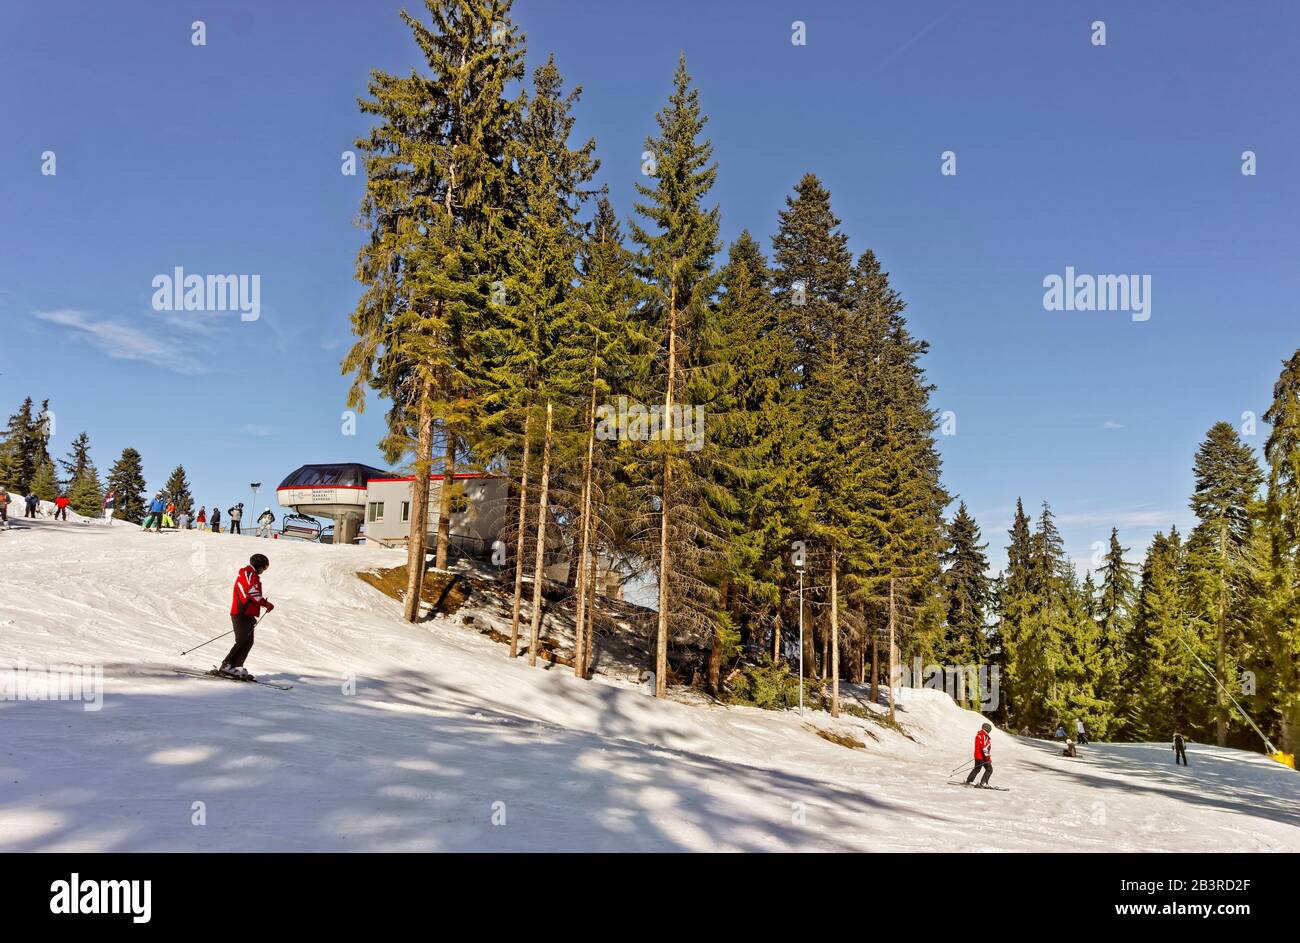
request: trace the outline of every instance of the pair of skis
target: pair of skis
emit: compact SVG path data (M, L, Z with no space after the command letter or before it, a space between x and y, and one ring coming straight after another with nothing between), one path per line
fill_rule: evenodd
M216 666L208 671L201 671L189 669L174 669L180 674L191 677L210 678L238 683L252 683L275 688L279 690L291 690L294 686L255 678L237 678L222 674Z
M947 784L967 787L977 789L1000 791L1010 791L1010 787L989 785L979 786L973 783L962 781L948 781Z

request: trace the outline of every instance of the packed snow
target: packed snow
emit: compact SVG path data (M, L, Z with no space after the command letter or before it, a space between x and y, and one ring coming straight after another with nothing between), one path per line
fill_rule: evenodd
M146 534L130 524L17 519L0 535L0 708L0 851L420 850L1187 851L1300 851L1300 778L1259 754L1191 744L1189 768L1175 767L1169 744L1095 744L1066 759L1057 745L993 732L996 793L949 785L949 772L967 761L982 716L958 708L941 691L903 691L899 718L907 735L867 719L721 706L690 698L658 702L633 682L576 680L563 666L532 668L454 616L407 625L397 603L355 577L357 570L401 564L400 551L187 532ZM263 583L276 608L259 628L249 667L258 676L294 685L291 691L178 674L176 668L207 669L230 647L227 637L185 657L178 654L228 629L232 577L255 550L272 558ZM15 699L41 669L102 670L102 700ZM860 750L822 739L818 728L864 742Z

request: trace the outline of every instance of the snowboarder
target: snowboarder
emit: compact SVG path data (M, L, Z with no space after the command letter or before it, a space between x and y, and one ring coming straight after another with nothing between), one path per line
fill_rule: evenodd
M113 519L116 501L116 493L114 489L110 489L104 500L103 508L104 512L104 523L110 525Z
M1185 741L1181 733L1175 733L1173 740L1173 749L1175 753L1175 763L1187 766L1188 764L1185 745Z
M214 506L214 507L211 517L211 531L218 534L220 533L221 513L219 507Z
M1081 745L1087 745L1089 741L1086 734L1084 722L1080 719L1076 719L1076 726L1078 743Z
M967 785L971 785L979 772L983 769L983 776L978 786L982 788L988 784L993 771L991 760L991 743L990 732L992 728L991 723L985 722L975 737L974 748L974 765L966 781Z
M40 500L37 496L33 494L26 495L25 512L24 518L36 518Z
M275 608L263 595L260 577L269 567L269 559L264 555L259 553L251 555L248 566L241 568L236 577L233 589L231 615L236 641L219 669L221 674L234 678L253 680L251 676L244 667L244 662L254 644L254 628L262 611L270 612Z
M67 508L69 504L69 498L65 495L59 495L55 500L56 509L54 515L55 520L61 519L67 521Z
M243 504L239 503L233 507L228 509L227 514L230 522L229 527L229 534L235 534L242 535L241 524Z
M257 520L258 525L257 536L270 539L272 527L275 521L275 516L268 506Z

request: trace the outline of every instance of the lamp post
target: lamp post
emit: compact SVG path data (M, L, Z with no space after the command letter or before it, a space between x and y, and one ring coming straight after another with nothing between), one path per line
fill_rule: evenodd
M804 712L804 692L803 688L804 666L803 660L804 656L804 612L803 593L804 571L801 566L798 570L799 576L799 706L801 718Z
M256 515L257 492L261 485L261 482L254 482L249 484L251 485L253 499L250 508L250 514Z

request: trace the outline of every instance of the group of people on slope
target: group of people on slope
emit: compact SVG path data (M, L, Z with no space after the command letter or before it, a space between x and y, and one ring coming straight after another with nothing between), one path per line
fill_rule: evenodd
M41 499L34 494L27 494L24 499L24 518L36 519L41 513ZM0 527L9 528L8 509L13 500L6 487L0 486ZM55 507L51 517L56 520L67 520L67 509L71 501L66 494L61 493L52 501Z
M991 759L991 737L992 725L985 721L976 735L974 743L974 764L965 782L966 785L987 786L993 771ZM1175 732L1173 739L1173 747L1176 765L1188 765L1185 739L1181 733ZM1072 739L1066 739L1063 755L1070 757L1077 757L1076 745ZM1081 743L1088 743L1082 721L1080 719L1077 723ZM1064 728L1058 725L1057 738L1064 737ZM973 782L982 771L983 776L979 783Z
M163 492L158 491L150 502L147 515L142 526L144 531L160 532L164 528L209 530L214 533L220 533L222 526L222 511L215 505L209 515L205 504L192 519L189 513L184 511L177 513L175 502L165 498ZM245 505L241 502L226 510L230 534L242 535L241 524ZM258 525L257 536L270 539L276 517L268 506L257 520ZM115 490L110 489L103 502L105 524L111 524L116 510L117 498Z

